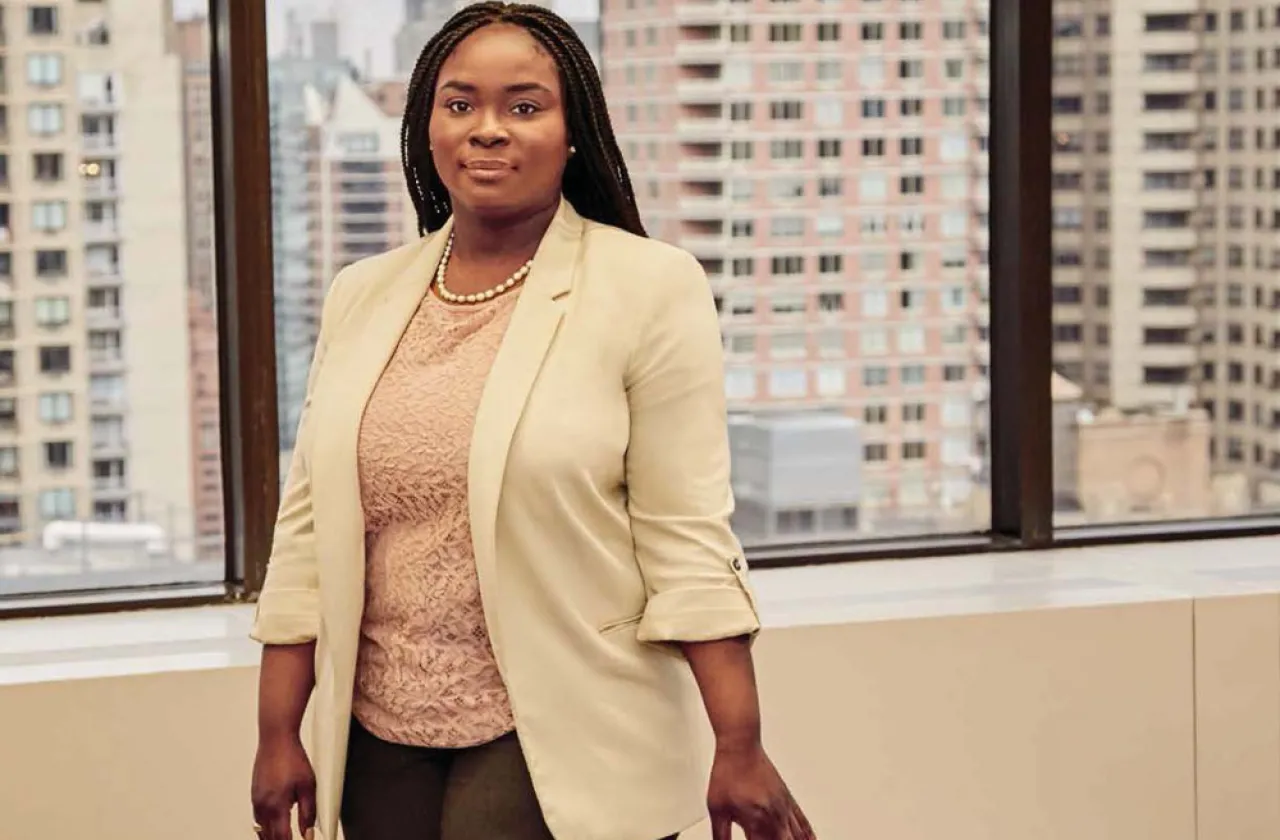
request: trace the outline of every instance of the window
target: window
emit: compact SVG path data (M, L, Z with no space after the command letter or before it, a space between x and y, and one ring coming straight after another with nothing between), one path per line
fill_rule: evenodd
M53 278L65 276L67 272L67 252L62 250L38 250L35 254L35 270L38 277L45 278Z
M776 43L783 43L800 41L802 37L802 28L799 24L785 23L772 23L769 28L769 41Z
M67 346L46 346L39 348L39 368L41 373L48 374L63 374L71 371L71 348Z
M73 466L73 443L69 441L51 441L43 444L45 468L52 470L64 470Z
M39 495L39 510L41 518L47 521L66 519L73 519L76 515L76 502L74 490L65 488L42 490Z
M34 153L33 158L33 174L36 181L55 182L63 180L63 156L58 153Z
M1264 117L1275 105L1274 4L1229 4L1218 10L1138 9L1123 20L1097 4L1056 4L1039 22L1056 33L1058 49L1022 59L1058 69L1051 98L1054 160L1030 160L1022 173L1058 172L1031 193L1053 192L1053 246L1033 255L1022 229L999 229L1021 197L991 192L987 137L1009 137L1010 102L991 103L986 76L1018 33L990 43L986 6L914 0L729 3L726 18L678 15L647 0L624 0L602 17L593 51L646 227L654 237L694 251L708 274L726 329L725 394L736 417L778 410L867 419L850 451L865 461L850 488L859 533L873 540L987 531L994 477L1009 473L991 429L1006 423L1005 441L1053 438L1060 458L1105 465L1121 460L1096 456L1106 406L1119 405L1157 426L1185 409L1181 434L1183 450L1155 452L1158 465L1206 465L1181 483L1198 491L1143 493L1131 476L1055 469L1058 527L1208 516L1276 512L1269 409L1254 419L1269 390L1273 268L1274 134ZM276 304L276 345L264 348L229 324L225 334L246 343L225 358L276 367L279 454L255 436L228 474L253 473L245 486L270 487L276 478L252 471L292 450L317 326L318 296L344 264L413 240L414 210L399 193L396 92L362 84L341 88L342 121L324 87L349 70L310 54L327 46L304 30L297 77L273 62L267 124L255 126L274 163L270 172L213 171L213 145L245 142L190 125L210 98L174 32L127 32L139 55L173 56L155 85L125 82L103 2L8 3L7 192L0 201L1 328L15 331L7 368L21 387L0 397L0 474L14 462L17 502L0 498L0 534L35 534L50 516L142 522L171 516L183 556L125 563L103 585L147 586L158 577L218 583L225 570L221 523L220 471L220 384L257 389L242 370L218 371L219 312ZM247 209L257 224L270 217L275 264L251 272L260 282L217 295L211 255L225 223L247 225L214 207L214 195L244 196L234 178L269 179L275 205ZM1034 371L1068 423L1048 430L1007 426L1032 421L990 382L1001 366L1034 362L986 308L1003 297L1039 335L1059 335L1054 370ZM344 36L343 51L372 50L374 78L398 76L391 27L368 45ZM144 443L181 439L192 475L165 476ZM1019 274L1043 294L1010 294L1009 254L1020 254ZM318 172L340 174L333 208L321 207ZM1043 500L1000 517L1017 533L1040 510ZM1123 102L1104 74L1134 73ZM320 0L301 0L301 20L330 11ZM253 582L262 545L238 559ZM1222 395L1200 385L1206 363L1218 374ZM1120 44L1121 24L1149 34ZM1213 48L1216 73L1191 51ZM1136 130L1115 120L1147 109ZM291 43L273 17L271 44ZM740 505L749 511L777 486ZM164 278L183 278L169 295Z
M66 202L60 201L36 201L31 208L31 225L36 230L44 232L57 232L66 227L67 220L66 216L67 208Z
M43 88L59 86L62 81L62 55L45 53L37 53L27 56L27 81L30 86Z
M30 134L40 137L45 137L60 134L64 128L62 106L54 104L33 104L28 106L28 130Z
M9 478L16 478L19 474L19 451L16 447L8 446L0 448L0 477Z
M803 117L803 103L799 101L775 101L770 104L770 119L775 121L798 120Z
M38 402L39 419L43 422L49 424L65 423L72 418L72 395L64 392L40 394Z
M58 33L58 7L51 5L33 5L28 7L28 33L35 36L54 35Z
M70 319L70 300L64 296L58 297L40 297L35 300L35 322L42 327L57 327L67 324Z

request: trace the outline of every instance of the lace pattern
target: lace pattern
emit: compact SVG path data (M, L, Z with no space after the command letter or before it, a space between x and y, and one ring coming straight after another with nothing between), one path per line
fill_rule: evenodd
M482 389L505 330L518 292L512 292L480 306L453 306L428 293L411 322L366 406L358 442L359 476L366 523L367 564L365 601L353 710L360 723L373 734L390 742L429 747L463 747L491 741L514 728L508 697L489 642L473 555L467 504L467 468L471 436Z

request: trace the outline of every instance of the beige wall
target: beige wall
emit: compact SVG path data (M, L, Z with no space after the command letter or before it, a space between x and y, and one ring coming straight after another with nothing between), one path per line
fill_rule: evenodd
M894 840L1128 840L1275 840L1280 830L1280 595L1257 596L771 630L757 648L769 746L809 810L822 839L887 838ZM248 836L247 776L253 748L255 674L252 667L126 678L0 687L0 744L4 745L5 784L0 786L0 836L132 840L226 840Z

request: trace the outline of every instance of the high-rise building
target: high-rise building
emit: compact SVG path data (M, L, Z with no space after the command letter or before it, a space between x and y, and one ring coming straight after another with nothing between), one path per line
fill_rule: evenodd
M840 438L860 447L859 488L843 488L841 498L858 499L857 526L866 535L973 528L971 494L984 477L982 450L985 422L976 408L987 374L987 203L988 63L986 3L972 0L836 5L726 0L603 0L603 65L612 114L649 232L694 252L709 275L721 313L728 365L725 386L732 412L754 415L784 412L791 427L800 413L841 415L861 425ZM794 538L803 528L790 520L784 530Z
M270 62L270 138L273 204L272 208L276 349L279 434L283 459L292 451L318 328L321 297L326 286L316 286L317 271L312 262L316 251L314 233L310 228L310 196L315 97L328 97L341 79L355 78L356 71L348 62L291 51ZM289 37L290 50L301 49L301 37Z
M184 137L186 157L187 222L189 307L187 328L190 337L191 443L194 470L192 475L197 557L213 561L223 556L224 532L221 461L218 342L216 311L214 234L215 228L209 28L206 18L196 18L176 23L177 48L183 62Z
M0 530L13 542L30 542L53 520L105 520L155 523L163 527L178 558L192 557L193 489L191 391L189 366L187 233L177 209L186 206L182 61L173 49L169 5L161 0L114 0L109 4L47 0L41 3L4 6L0 106L0 400Z
M406 78L410 76L423 48L457 10L471 4L471 0L406 0L404 19L394 38L394 72L397 77ZM594 61L599 65L600 27L598 19L580 19L571 17L568 22L583 41ZM552 3L532 0L537 5L552 6Z
M342 268L361 259L393 249L417 237L415 212L404 183L400 160L400 115L379 105L377 93L386 93L380 85L363 86L351 79L340 79L328 97L311 90L312 111L311 196L310 226L313 232L316 285L324 290Z
M1280 309L1280 211L1275 199L1280 188L1280 55L1275 48L1280 12L1273 1L1200 0L1055 0L1054 327L1056 367L1095 403L1127 411L1157 408L1182 412L1198 402L1211 418L1210 450L1217 477L1246 476L1255 500L1274 495L1280 476L1280 374L1275 362L1280 336L1276 314Z

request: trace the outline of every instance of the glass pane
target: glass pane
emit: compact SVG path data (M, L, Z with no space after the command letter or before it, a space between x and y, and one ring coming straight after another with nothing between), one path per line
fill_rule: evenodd
M693 252L705 268L720 305L726 353L738 533L748 545L815 539L873 538L982 530L989 518L986 430L988 240L987 221L988 51L985 2L788 3L726 0L603 0L603 61L609 105L649 232Z
M1277 22L1273 3L1208 4L1203 12L1144 2L1114 4L1102 14L1085 2L1055 3L1054 94L1054 282L1056 522L1061 526L1238 515L1274 509L1280 501L1280 411L1274 314L1279 308L1276 190L1280 187L1280 99L1274 87L1280 58L1274 48Z
M138 2L12 4L0 10L9 62L0 67L0 319L0 596L220 580L224 575L216 324L214 319L213 230L207 25L188 8L176 20L149 13Z
M988 55L986 4L972 0L923 0L907 3L780 3L719 0L595 0L555 4L584 39L603 71L609 107L648 231L695 253L706 270L722 314L739 533L748 544L815 539L872 538L982 530L990 516L986 448ZM312 2L272 5L272 138L282 442L291 446L324 289L341 266L415 235L398 165L399 96L421 48L456 5L429 1ZM343 205L358 192L362 202L379 201L376 213Z

